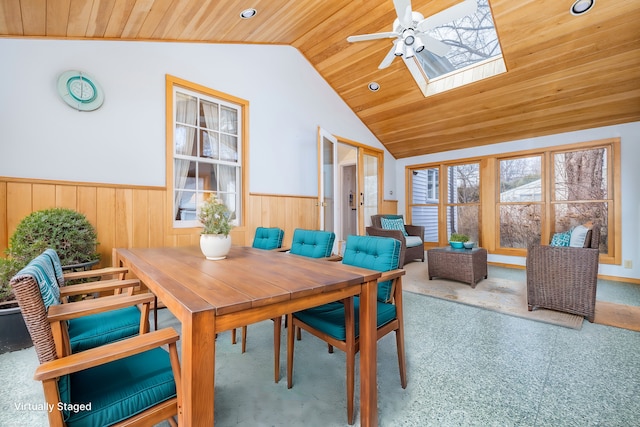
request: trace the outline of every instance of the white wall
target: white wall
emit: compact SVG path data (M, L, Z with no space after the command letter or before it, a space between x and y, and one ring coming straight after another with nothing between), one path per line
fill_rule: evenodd
M141 42L58 40L0 39L0 176L160 186L165 186L165 75L170 74L250 101L250 191L261 193L312 196L317 194L316 134L318 125L336 135L378 148L384 147L296 49L287 46L234 44L230 45ZM89 73L100 83L106 94L104 105L94 112L77 112L62 102L56 91L57 78L62 72L74 69ZM385 149L385 195L395 188L394 159Z
M459 159L501 153L505 153L550 146L597 140L615 137L621 137L621 158L622 260L632 260L633 269L627 269L616 265L600 264L599 269L600 274L640 279L640 122L591 129L542 137L525 139L469 149L457 150L436 154L400 159L396 163L396 177L398 200L398 210L405 214L406 206L404 180L406 166L455 159ZM489 261L512 264L525 265L525 258L497 255L489 255Z

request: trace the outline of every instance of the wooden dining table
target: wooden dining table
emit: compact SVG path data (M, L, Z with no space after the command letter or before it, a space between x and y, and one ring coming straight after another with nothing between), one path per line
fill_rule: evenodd
M181 323L181 392L182 405L178 415L180 426L214 426L214 406L215 338L217 333L345 298L352 295L360 295L360 418L361 426L377 426L376 315L377 280L382 273L336 262L299 256L284 252L268 251L247 247L233 246L226 259L216 261L206 260L198 247L124 248L114 249L114 265L125 266L146 285Z

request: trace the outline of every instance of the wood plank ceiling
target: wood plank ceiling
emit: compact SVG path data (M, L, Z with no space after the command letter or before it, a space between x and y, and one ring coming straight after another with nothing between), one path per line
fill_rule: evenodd
M579 18L568 13L573 0L489 0L508 72L485 80L425 98L402 61L396 59L389 68L379 71L377 67L391 46L391 39L350 44L345 40L348 35L389 31L396 16L392 0L227 0L223 1L181 0L0 0L0 37L185 41L220 43L258 43L291 45L301 52L396 158L400 158L640 120L640 6L636 0L597 1L594 9ZM413 9L427 16L456 4L459 0L413 0ZM258 9L257 16L249 20L239 20L239 13L249 6ZM370 80L379 82L382 90L373 93L366 88Z

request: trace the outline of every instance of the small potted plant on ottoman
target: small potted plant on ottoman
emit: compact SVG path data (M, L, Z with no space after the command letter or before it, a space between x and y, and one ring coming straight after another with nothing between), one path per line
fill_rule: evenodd
M469 241L469 236L465 234L457 233L452 233L450 237L449 242L452 248L459 249L463 248L465 242Z

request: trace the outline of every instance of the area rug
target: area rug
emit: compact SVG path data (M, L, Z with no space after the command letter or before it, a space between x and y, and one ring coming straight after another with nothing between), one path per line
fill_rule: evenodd
M607 302L601 301L596 301L595 314L595 323L636 331L640 331L640 307L636 306L631 306Z
M574 329L582 329L583 317L551 310L537 308L528 312L526 298L526 283L518 281L490 277L479 282L474 289L468 284L450 280L436 278L429 280L425 263L410 263L404 266L407 273L403 281L403 290L455 302L483 308L522 318L561 326Z

